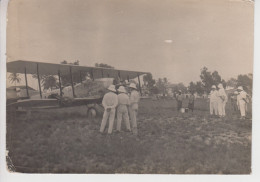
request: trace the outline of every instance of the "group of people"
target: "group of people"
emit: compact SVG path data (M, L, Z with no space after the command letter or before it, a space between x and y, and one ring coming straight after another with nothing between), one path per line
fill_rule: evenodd
M103 118L101 123L100 132L103 133L105 129L108 120L109 120L108 133L109 134L111 134L113 130L114 121L115 119L115 115L117 115L117 122L116 131L119 132L121 131L121 123L123 119L125 122L127 131L131 131L135 134L137 134L137 120L136 120L138 109L138 105L140 98L136 85L134 83L130 83L129 88L129 93L127 92L125 87L121 86L117 89L116 89L115 85L111 85L107 88L109 92L104 95L102 102L103 108L104 106L104 111ZM129 118L130 115L130 120Z
M177 103L177 109L179 112L182 108L182 105L184 98L183 94L182 96L182 92L183 91L179 90L177 95L175 96ZM188 109L192 111L193 113L194 107L195 97L194 92L191 92L191 95L189 96L188 105Z
M224 89L222 84L218 84L217 88L215 85L212 85L212 89L210 93L210 114L213 115L218 115L220 117L225 117L226 114L225 110L226 104L228 100L228 97ZM218 90L217 89L218 86Z
M224 89L222 84L218 84L218 86L212 85L212 89L210 93L210 113L211 115L215 115L221 117L225 117L226 113L225 110L226 104L228 100L228 97ZM247 107L246 106L248 102L247 95L242 86L239 86L235 92L236 95L237 105L238 110L240 110L241 118L241 119L245 119L246 115L246 111Z

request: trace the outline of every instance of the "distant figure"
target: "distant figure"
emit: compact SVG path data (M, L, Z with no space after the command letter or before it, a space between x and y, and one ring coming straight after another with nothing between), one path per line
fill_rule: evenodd
M105 110L104 111L103 117L100 129L100 132L103 133L108 119L109 117L109 121L108 134L110 134L112 133L116 109L115 109L118 103L118 98L116 94L116 92L115 85L110 85L108 89L110 91L104 95L103 99L102 104Z
M132 129L134 134L137 134L137 119L136 119L138 111L138 105L140 98L140 96L138 92L135 84L133 83L131 83L129 87L130 89L130 105L129 110L131 121Z
M238 109L237 101L237 97L239 93L237 92L239 91L235 91L231 96L231 104L234 111L236 112L240 109Z
M217 116L218 114L218 91L216 90L216 86L214 85L212 85L211 89L212 87L212 89L210 93L210 115L214 116L213 115Z
M239 94L237 96L237 104L239 108L241 116L240 120L241 119L245 119L246 113L246 105L248 101L247 98L247 94L244 90L242 86L239 86L238 88L238 92Z
M218 89L219 87L218 94L218 113L220 117L224 117L226 115L225 110L225 108L228 98L222 84L220 84L222 83L218 84Z
M126 124L127 131L129 131L131 130L130 127L129 119L128 110L130 103L129 96L128 96L125 88L123 87L125 86L120 86L118 90L119 93L118 98L117 116L117 131L121 132L121 125L122 117Z
M182 107L183 97L182 92L180 89L178 92L178 95L176 95L177 105L177 109L179 112Z
M192 109L192 113L194 109L194 105L195 99L194 92L191 92L191 94L189 98L189 102L188 107L191 111Z

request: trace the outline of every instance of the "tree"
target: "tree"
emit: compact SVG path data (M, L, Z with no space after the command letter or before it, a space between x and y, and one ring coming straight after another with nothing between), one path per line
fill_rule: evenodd
M250 74L246 75L247 74L241 75L242 74L238 75L237 80L237 87L239 86L243 86L246 91L251 93L252 92L253 76L254 75Z
M195 93L196 91L196 84L194 82L190 82L189 87L188 85L188 89L191 93Z
M12 84L14 81L15 85L16 87L16 83L20 83L21 79L22 78L20 78L18 73L11 73L8 78L9 78L9 79L11 82Z
M209 93L211 89L211 86L214 84L212 76L210 70L209 72L207 67L205 67L201 69L201 73L200 77L202 81L203 85L204 86L206 91Z
M57 81L56 77L52 76L54 75L48 75L50 76L46 76L42 81L43 87L45 89L49 89L49 87L52 91L53 88L57 88Z
M207 67L203 67L201 70L201 74L200 77L203 85L205 89L205 91L209 93L211 89L212 85L216 85L216 86L220 83L222 83L224 87L225 82L221 77L217 71L214 71L212 74L210 71L209 72Z
M205 92L205 88L202 83L203 82L199 81L196 83L196 92L201 95L202 94Z
M69 63L65 60L60 63L62 64L67 64Z
M187 86L186 88L185 85L182 83L178 83L176 84L172 84L168 87L171 87L173 93L178 92L180 89L184 94L187 90Z
M158 92L164 95L165 96L167 92L168 85L168 81L167 78L159 78L157 82L156 81L156 86L158 90Z
M143 79L144 85L146 86L149 92L149 94L157 94L158 92L157 88L156 90L155 87L155 83L156 83L154 79L153 78L152 74L150 73L149 73L145 75L144 74Z
M222 82L221 77L217 71L214 71L212 74L212 78L214 86L215 85L217 85L217 84Z
M95 63L95 67L99 67L108 68L114 69L114 67L107 64L101 63Z
M53 75L39 75L40 79L41 87L42 85L44 89L49 89L49 87L52 91L53 88L57 88L57 78ZM38 79L38 75L37 74L33 74L32 77L32 78L37 79Z
M156 83L156 87L158 88L159 93L162 93L163 95L163 93L165 89L164 90L164 85L162 80L160 77Z
M231 78L227 81L226 86L232 87L236 87L237 85L237 79L233 78Z
M226 88L227 84L225 80L223 79L222 78L221 82L224 88Z

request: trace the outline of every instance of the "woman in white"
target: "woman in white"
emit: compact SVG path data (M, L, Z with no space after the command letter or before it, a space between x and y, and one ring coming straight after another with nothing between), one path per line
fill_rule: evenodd
M219 87L218 94L218 113L220 117L224 117L226 115L225 110L225 108L228 98L222 84L220 84L222 83L218 84L218 89Z
M216 86L214 85L213 84L212 89L210 93L210 115L214 116L213 115L217 116L218 114L218 91L216 90Z

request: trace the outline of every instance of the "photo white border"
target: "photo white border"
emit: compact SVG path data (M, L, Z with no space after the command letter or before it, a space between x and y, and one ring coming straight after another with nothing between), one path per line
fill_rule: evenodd
M255 30L254 34L255 40L254 45L254 74L253 103L253 110L252 151L252 175L134 175L128 174L124 175L120 174L115 175L85 174L33 174L11 173L7 172L5 157L6 153L5 146L6 123L5 122L6 114L5 110L6 92L6 19L8 0L0 0L0 29L1 44L0 51L1 55L0 60L0 121L0 166L0 182L13 181L25 182L30 181L37 181L41 182L61 180L67 182L72 181L104 181L102 180L115 182L118 181L145 181L149 180L150 182L157 181L209 181L213 182L226 181L230 182L259 181L260 177L260 138L260 89L260 62L259 64L260 56L260 0L255 0Z

